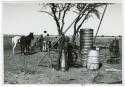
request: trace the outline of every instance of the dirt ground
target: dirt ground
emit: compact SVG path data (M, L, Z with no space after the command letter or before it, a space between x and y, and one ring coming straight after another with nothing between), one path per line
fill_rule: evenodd
M62 72L64 71L57 71L51 68L47 67L49 65L49 61L48 56L41 62L42 65L46 65L44 66L37 66L37 65L41 58L43 56L47 53L45 52L38 52L34 54L30 55L22 55L20 54L20 50L16 50L16 54L14 55L12 54L12 50L6 50L8 49L4 50L4 83L7 84L105 84L109 83L116 84L114 83L121 84L122 82L122 71L121 64L107 64L106 60L110 58L109 57L108 50L106 49L101 50L100 55L103 55L100 57L100 61L102 64L102 66L99 70L93 71L88 70L84 67L71 67L68 71ZM106 71L106 69L112 69L110 68L117 69L119 70L117 71ZM22 68L24 68L25 72L21 72Z
M49 67L48 67L50 63L49 61L50 57L48 56L46 56L44 60L41 63L42 66L38 66L38 63L41 59L46 53L47 52L38 52L40 51L36 50L35 49L36 53L29 55L22 55L21 56L19 47L18 45L15 51L16 53L14 56L12 53L12 45L11 40L12 36L4 36L4 83L7 84L122 84L122 66L121 62L118 64L110 64L106 62L108 61L106 60L111 59L109 55L109 51L107 48L103 48L100 52L99 62L101 63L101 66L99 70L93 71L87 70L86 67L77 66L73 67L69 67L71 68L69 70L64 72L62 71L57 71ZM112 38L103 38L105 37L98 39L97 38L95 46L103 46L105 47L109 45L112 40ZM119 58L122 62L122 44L120 43L119 47L121 52L120 53L120 58ZM79 56L76 64L79 65L81 64L81 59ZM53 59L57 57L51 55L51 56ZM22 72L22 68L24 71L26 72ZM77 42L79 42L78 40ZM55 55L57 55L56 53Z

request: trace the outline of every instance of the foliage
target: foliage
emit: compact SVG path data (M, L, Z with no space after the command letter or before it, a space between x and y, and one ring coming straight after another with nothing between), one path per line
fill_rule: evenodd
M74 42L76 35L79 31L79 30L82 26L85 21L91 17L93 17L93 13L99 20L100 18L100 13L98 9L99 7L103 7L106 3L46 3L41 5L43 5L43 7L44 7L50 10L48 11L41 11L39 12L44 12L48 14L52 17L53 17L54 20L56 24L58 33L60 35L63 31L63 30L65 23L65 19L66 15L70 10L71 12L71 8L74 7L77 9L72 12L75 12L77 15L78 13L78 15L74 23L74 31L72 39L73 43Z
M64 25L65 25L65 17L68 11L70 11L70 10L74 5L70 3L47 3L42 5L44 5L44 7L49 8L49 11L41 11L39 12L44 12L48 14L52 17L53 17L54 20L56 24L59 35L62 33Z
M104 3L88 3L90 4L86 3L77 3L76 8L77 8L77 12L75 12L79 15L78 16L74 24L74 33L72 39L73 43L74 42L76 34L78 33L80 28L81 28L83 23L88 19L91 17L93 17L93 13L99 20L100 18L100 13L98 9L98 8L103 6L104 5L106 4Z

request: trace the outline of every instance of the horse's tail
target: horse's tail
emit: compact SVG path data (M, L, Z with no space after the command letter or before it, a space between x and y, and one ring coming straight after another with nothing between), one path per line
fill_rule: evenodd
M14 38L12 38L12 49L14 55Z
M20 37L18 40L18 43L20 43Z
M14 42L12 37L12 47L13 49Z

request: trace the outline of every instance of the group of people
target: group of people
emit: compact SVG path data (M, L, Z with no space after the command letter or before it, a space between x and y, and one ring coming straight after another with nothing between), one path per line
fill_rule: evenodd
M51 46L51 41L50 43L48 36L50 35L46 33L48 32L47 31L43 31L43 33L40 38L37 38L36 42L34 36L33 32L30 32L29 35L25 36L26 35L20 36L14 36L12 39L12 46L13 54L15 54L15 49L18 43L20 44L21 52L21 53L28 54L29 54L29 53L32 49L33 47L34 49L34 45L35 47L38 42L39 44L41 52L42 51L47 51L50 46Z
M51 43L49 34L47 34L47 31L44 31L43 34L42 33L39 39L37 38L39 46L40 51L42 52L46 52L52 49L49 48L54 47L54 49L60 49L58 50L59 54L59 57L57 59L57 65L55 65L56 67L54 68L58 70L62 69L67 70L70 66L74 65L74 61L75 63L74 58L76 61L76 55L74 51L73 53L73 48L71 42L70 44L70 40L69 37L66 36L62 34L63 35L59 37L61 37L59 41L56 42L55 40L54 44L55 42L54 46L51 46L52 43ZM14 55L14 50L18 42L20 42L21 49L21 53L25 53L23 54L26 55L30 53L31 49L30 50L31 44L31 43L34 39L34 34L30 32L30 34L26 36L20 36L12 38L13 49L13 53ZM74 56L75 54L75 58Z
M43 34L41 34L39 41L40 51L42 52L46 51L45 52L49 50L47 49L51 47L51 41L49 39L49 34L47 34L47 31L44 31Z
M53 51L57 51L59 54L59 56L57 57L55 62L57 63L53 63L51 64L53 68L57 70L61 70L64 71L69 69L69 67L73 66L77 59L77 55L75 51L74 52L74 48L73 46L70 42L70 38L69 37L62 34L62 35L59 36L61 37L55 38L58 40L54 41L53 45L50 40L50 39L45 31L44 34L42 34L39 40L40 50L43 52L50 50L51 52L53 48L54 49L58 49L58 51L56 50ZM50 45L52 44L52 46ZM52 47L52 49L50 48Z

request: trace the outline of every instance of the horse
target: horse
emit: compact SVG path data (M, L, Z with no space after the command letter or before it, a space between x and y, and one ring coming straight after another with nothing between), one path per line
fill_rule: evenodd
M16 36L12 38L12 46L13 54L15 54L15 52L14 51L18 43L20 43L20 40L21 36Z
M32 39L33 41L34 37L33 33L30 32L30 34L26 36L22 36L20 39L21 49L21 53L24 53L24 55L27 54L29 54L31 41Z

